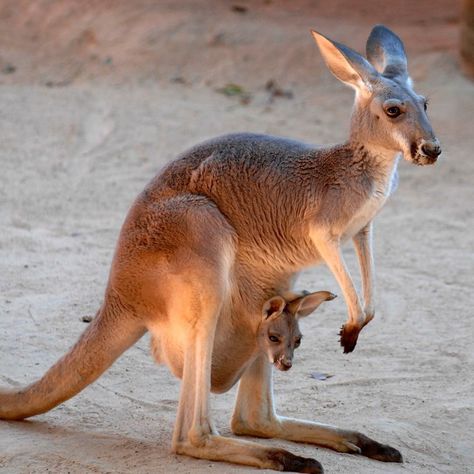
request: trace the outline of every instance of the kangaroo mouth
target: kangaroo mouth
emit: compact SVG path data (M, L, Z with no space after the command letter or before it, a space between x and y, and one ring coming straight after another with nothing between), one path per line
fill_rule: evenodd
M410 153L411 162L419 166L432 165L436 163L438 156L429 156L422 153L419 148L417 144L413 143L411 146Z
M417 153L413 158L412 156L412 162L415 164L420 166L431 165L435 164L437 160L437 157L431 157Z

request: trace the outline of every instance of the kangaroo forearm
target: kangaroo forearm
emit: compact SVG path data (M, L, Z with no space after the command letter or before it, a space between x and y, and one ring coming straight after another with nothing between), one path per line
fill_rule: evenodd
M359 263L364 300L365 309L366 313L373 313L374 309L375 279L375 271L372 246L372 223L370 223L365 227L355 236L353 240Z
M353 325L362 324L362 310L360 300L355 288L353 282L343 258L338 241L328 240L321 239L316 240L316 245L321 256L334 276L340 287L342 292L348 309L349 317L348 321Z

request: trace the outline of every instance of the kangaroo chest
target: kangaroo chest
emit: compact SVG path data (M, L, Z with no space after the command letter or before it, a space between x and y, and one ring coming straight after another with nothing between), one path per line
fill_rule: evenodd
M381 195L374 195L369 198L356 212L347 224L342 236L342 240L346 240L353 237L355 235L371 221L381 209L389 196Z
M390 195L396 187L397 183L397 179L396 166L386 179L376 184L375 188L363 203L358 207L356 211L348 222L347 225L342 234L342 240L346 240L353 237L356 234L370 222L373 220L373 219L382 208Z

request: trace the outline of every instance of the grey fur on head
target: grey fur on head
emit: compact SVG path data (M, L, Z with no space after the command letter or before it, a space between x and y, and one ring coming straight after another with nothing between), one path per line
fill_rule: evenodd
M397 35L383 25L377 25L372 30L367 41L366 48L367 58L377 71L387 77L396 77L408 79L407 60L405 50L402 42Z

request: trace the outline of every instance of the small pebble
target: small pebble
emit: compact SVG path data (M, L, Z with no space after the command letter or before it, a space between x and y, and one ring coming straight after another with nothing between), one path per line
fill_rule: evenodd
M247 12L248 10L249 9L245 6L241 5L232 5L231 10L235 12L240 13L242 14Z
M8 64L3 67L2 72L5 74L12 74L16 71L16 67L15 66L11 64Z

